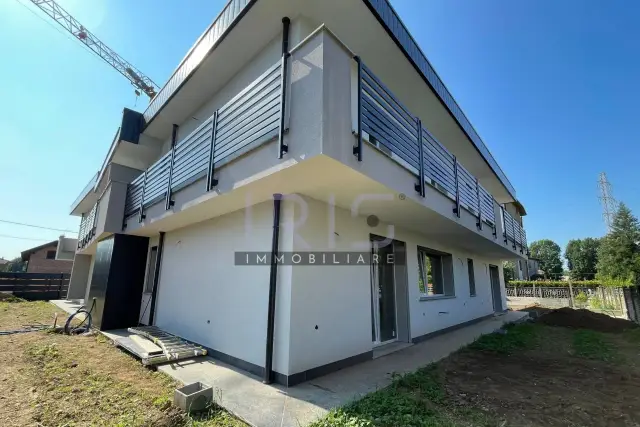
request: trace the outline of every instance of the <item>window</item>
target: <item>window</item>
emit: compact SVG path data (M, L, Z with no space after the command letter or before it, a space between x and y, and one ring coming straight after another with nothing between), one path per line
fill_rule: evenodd
M46 259L55 259L56 251L54 250L49 250L51 251L47 251L46 255Z
M471 259L467 259L468 271L470 296L475 297L476 295L476 289L475 280L474 267L473 260Z
M418 280L418 286L422 297L454 296L453 278L452 257L448 254L433 250L419 247L418 250L418 267L419 271Z
M153 246L150 250L148 258L147 272L144 293L153 293L153 287L155 279L155 270L157 258L157 254L158 248L157 246Z

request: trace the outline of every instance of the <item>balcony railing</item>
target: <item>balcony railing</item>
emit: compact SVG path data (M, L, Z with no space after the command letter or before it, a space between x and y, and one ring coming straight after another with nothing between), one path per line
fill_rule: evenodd
M493 228L497 240L495 207L497 203L489 192L479 184L478 180L459 163L454 155L449 152L421 123L420 119L409 111L360 59L356 58L358 66L358 106L357 127L358 141L353 153L362 161L362 142L365 138L373 145L416 174L417 180L416 191L425 196L425 183L430 185L454 201L453 212L459 216L462 207L477 218L477 225L480 230L485 223ZM521 226L506 211L502 210L505 245L510 241L522 251L526 250L526 235Z
M100 172L97 172L90 180L73 203L72 203L71 207L71 211L73 211L90 191L95 187Z
M141 175L128 185L125 207L125 219L135 214L139 214L142 221L146 208L164 199L168 210L172 204L171 198L173 193L206 176L206 191L218 185L213 173L217 168L263 143L273 139L281 132L280 125L283 112L281 75L284 64L279 62L271 67L250 85L219 109L208 119L181 141L174 141L173 148Z
M503 208L501 208L502 217L503 235L505 244L512 243L514 250L518 249L522 252L527 251L527 240L525 231L518 222L513 217L510 213Z
M95 236L97 216L98 216L99 200L87 214L83 214L80 225L78 236L78 249L84 248L91 240Z

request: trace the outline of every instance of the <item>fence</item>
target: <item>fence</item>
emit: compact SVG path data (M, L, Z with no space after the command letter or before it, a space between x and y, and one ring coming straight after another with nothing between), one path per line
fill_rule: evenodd
M69 284L70 274L25 273L12 273L0 272L0 292L10 293L17 297L32 301L59 299L64 299L67 295Z
M552 308L570 307L577 308L583 308L598 312L606 313L618 317L627 317L628 310L624 288L620 287L604 286L583 287L571 286L556 287L544 286L512 286L506 285L506 294L510 306L514 308L536 304L543 307Z

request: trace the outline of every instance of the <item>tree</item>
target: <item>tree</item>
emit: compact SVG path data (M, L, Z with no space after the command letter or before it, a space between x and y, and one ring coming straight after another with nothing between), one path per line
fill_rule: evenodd
M515 272L515 263L512 261L503 261L503 271L504 279L505 283L509 283L511 281L516 279Z
M600 277L623 280L630 280L636 283L640 280L640 227L638 220L624 203L621 203L614 217L611 230L609 234L603 238L598 253L598 272Z
M567 245L564 256L567 260L571 279L576 280L593 280L597 271L598 251L600 244L600 239L590 238L570 240Z
M529 248L531 257L536 258L540 260L540 268L545 274L545 278L559 279L562 274L563 270L561 258L561 249L558 244L548 239L545 239L537 241L531 243Z

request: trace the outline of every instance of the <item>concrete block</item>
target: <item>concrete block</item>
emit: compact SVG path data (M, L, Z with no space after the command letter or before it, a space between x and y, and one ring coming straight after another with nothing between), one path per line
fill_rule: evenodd
M186 412L197 412L207 409L213 400L213 388L200 382L195 382L176 389L174 393L174 404Z

